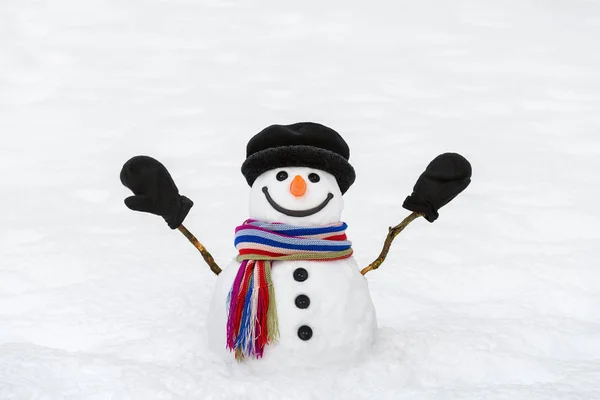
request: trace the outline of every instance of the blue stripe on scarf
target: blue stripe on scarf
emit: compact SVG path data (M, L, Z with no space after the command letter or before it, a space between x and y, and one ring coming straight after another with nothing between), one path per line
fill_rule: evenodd
M341 251L349 249L352 245L346 244L339 245L339 242L329 242L333 244L329 244L325 243L321 245L315 244L307 244L285 243L257 236L247 235L243 235L235 238L234 242L236 246L240 243L248 242L262 244L272 246L278 248L297 250L320 251ZM299 243L306 243L305 239L296 242ZM348 242L340 242L342 243L350 243Z
M287 235L292 236L309 236L323 234L341 232L347 229L346 223L341 226L337 226L314 229L316 228L304 228L288 229L280 232ZM278 232L277 229L273 231Z

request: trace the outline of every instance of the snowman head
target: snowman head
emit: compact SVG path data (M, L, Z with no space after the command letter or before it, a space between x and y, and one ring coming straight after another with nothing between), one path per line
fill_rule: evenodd
M290 125L273 125L265 129L250 140L247 147L247 158L242 167L242 172L251 188L250 199L250 218L270 222L281 222L303 226L314 226L332 224L340 221L343 208L343 195L353 183L355 179L355 171L349 163L349 149L346 143L337 132L320 124L310 123L299 123Z
M253 183L250 195L250 218L268 222L280 222L302 226L315 226L332 224L340 221L344 204L342 194L335 177L328 172L308 167L287 167L270 170L260 175Z

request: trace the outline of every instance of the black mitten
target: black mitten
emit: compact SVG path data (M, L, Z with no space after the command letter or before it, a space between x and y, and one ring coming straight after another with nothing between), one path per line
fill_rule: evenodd
M472 169L470 163L461 155L454 153L445 153L435 158L427 167L425 171L419 178L413 189L413 193L407 197L402 206L411 211L422 213L429 222L433 222L439 217L438 210L452 200L470 184Z
M166 168L159 161L147 156L135 156L125 163L120 174L120 181L135 194L125 199L126 206L132 210L136 211L152 213L163 217L171 229L175 229L179 227L194 204L190 199L179 194L178 189Z

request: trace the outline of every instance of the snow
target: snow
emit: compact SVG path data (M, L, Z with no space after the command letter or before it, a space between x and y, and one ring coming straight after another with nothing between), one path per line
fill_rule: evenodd
M600 325L599 214L595 202L600 194L600 48L600 3L582 0L477 2L473 0L443 1L320 2L228 1L3 0L0 21L0 163L2 172L0 231L0 399L430 399L600 399ZM239 171L247 140L269 124L318 121L339 131L350 145L358 182L345 194L345 219L361 267L376 258L387 229L408 214L400 205L426 164L438 154L451 150L465 155L474 167L473 185L444 209L434 225L419 219L398 237L384 266L366 275L380 326L372 354L359 364L309 370L301 369L258 376L211 357L206 344L206 318L216 279L191 245L159 218L128 211L122 201L129 194L117 179L121 165L134 154L151 154L170 169L181 191L196 202L185 224L224 266L233 256L233 228L248 216L248 188Z

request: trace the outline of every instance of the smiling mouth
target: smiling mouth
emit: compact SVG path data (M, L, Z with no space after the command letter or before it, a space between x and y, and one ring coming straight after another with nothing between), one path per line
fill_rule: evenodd
M270 195L266 186L261 189L262 190L267 200L272 207L277 211L288 216L295 217L304 217L312 215L317 213L326 207L333 198L335 196L331 193L328 194L326 199L319 205L313 208L305 210L293 210L287 209L283 207L276 203Z

